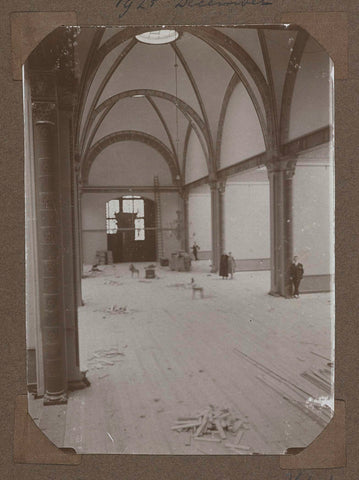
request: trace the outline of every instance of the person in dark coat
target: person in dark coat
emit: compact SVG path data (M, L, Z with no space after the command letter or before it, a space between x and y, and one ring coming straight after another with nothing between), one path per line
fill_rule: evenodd
M292 297L295 298L299 298L299 286L304 274L304 269L302 264L298 262L298 257L294 256L292 264L291 262L290 271L290 278L292 285Z
M195 242L194 241L192 248L192 250L195 260L198 261L198 250L200 250L200 249L199 245Z
M224 254L221 255L220 262L220 264L219 275L223 278L221 279L228 278L228 255L224 253Z

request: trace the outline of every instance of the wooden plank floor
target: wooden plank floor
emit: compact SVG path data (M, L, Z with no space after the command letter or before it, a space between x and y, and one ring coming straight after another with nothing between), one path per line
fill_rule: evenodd
M81 365L92 384L90 388L70 394L63 426L59 425L56 440L63 433L63 446L74 448L80 453L195 454L231 454L224 441L217 443L192 440L188 446L188 434L174 432L171 428L178 416L192 416L210 404L228 409L248 424L241 443L249 447L251 453L279 454L291 447L300 447L309 444L330 420L331 412L328 407L319 408L309 398L333 397L332 344L331 306L329 294L303 295L298 301L268 296L269 272L238 272L233 280L224 280L207 272L207 262L196 262L192 273L171 272L167 269L158 269L158 280L132 279L127 265L106 266L103 272L83 281L85 306L81 308L79 321ZM193 276L204 289L205 299L192 299L192 290L187 286ZM108 310L113 307L126 307L126 313L113 313Z

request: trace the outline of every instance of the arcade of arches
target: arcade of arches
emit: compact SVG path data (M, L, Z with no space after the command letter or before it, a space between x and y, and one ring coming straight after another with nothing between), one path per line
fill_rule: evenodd
M194 273L202 273L204 285L218 273L221 253L231 251L236 261L236 278L243 285L269 293L264 302L281 302L289 316L303 308L301 319L314 308L310 302L326 303L331 286L333 244L332 192L333 152L331 125L332 65L329 57L322 47L304 31L295 27L273 26L262 28L248 27L176 27L177 37L168 43L146 44L138 37L147 30L142 27L60 28L48 36L30 56L24 67L27 218L27 296L27 337L30 362L35 370L28 383L46 405L66 405L69 391L80 389L89 382L82 372L79 348L79 311L87 306L86 279L81 278L96 261L96 252L111 250L122 277L130 272L120 262L157 262L180 250L190 253L193 241L200 245L199 262L194 262ZM307 294L299 302L282 302L289 295L291 287L289 268L294 253L306 267L300 290ZM324 318L329 355L331 322L325 309ZM116 231L115 214L122 214L121 235ZM227 287L235 294L236 280ZM274 330L282 322L272 318ZM92 386L85 391L95 391L97 387L91 378ZM144 283L135 283L140 288L150 288Z

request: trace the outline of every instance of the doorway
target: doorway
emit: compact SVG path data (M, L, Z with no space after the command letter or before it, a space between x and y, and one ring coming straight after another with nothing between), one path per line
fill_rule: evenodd
M125 195L119 198L111 200L106 203L106 220L107 242L107 250L112 251L114 263L129 262L156 261L156 243L155 220L155 202L147 198L133 195Z

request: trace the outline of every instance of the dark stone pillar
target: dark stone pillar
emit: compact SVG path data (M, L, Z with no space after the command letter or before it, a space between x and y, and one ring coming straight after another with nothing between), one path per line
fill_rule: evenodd
M276 157L267 163L267 167L270 184L270 218L271 252L271 286L270 295L289 297L291 295L290 266L293 255L293 227L292 204L292 180L295 170L296 158Z
M59 178L61 209L62 255L63 277L63 299L66 340L66 359L68 388L72 390L88 386L83 381L83 376L80 371L79 356L78 319L76 291L77 289L77 269L75 227L75 211L77 207L74 202L75 198L74 193L74 183L73 158L72 151L71 110L69 105L64 105L60 103L58 117L59 157L60 161Z
M182 243L182 247L188 254L190 249L189 240L189 224L188 226L189 213L188 208L189 210L189 195L188 191L184 190L181 192L181 196L183 201L183 226Z
M224 253L225 247L225 209L224 200L226 183L225 181L221 181L218 185L219 197L219 255L218 253L219 257L220 260L220 256Z
M84 305L82 298L82 284L83 262L82 239L82 231L81 198L81 188L79 176L79 167L77 164L74 169L73 182L74 206L74 245L76 260L76 299L78 307Z
M57 111L56 104L51 101L33 102L34 154L36 189L37 230L38 246L39 278L40 320L42 334L45 388L44 405L67 403L67 379L65 337L65 327L62 297L62 288L63 280L61 242L61 212L59 178L57 126Z
M211 202L211 215L212 249L212 273L216 273L219 269L220 249L220 217L219 194L218 185L217 181L210 182Z

